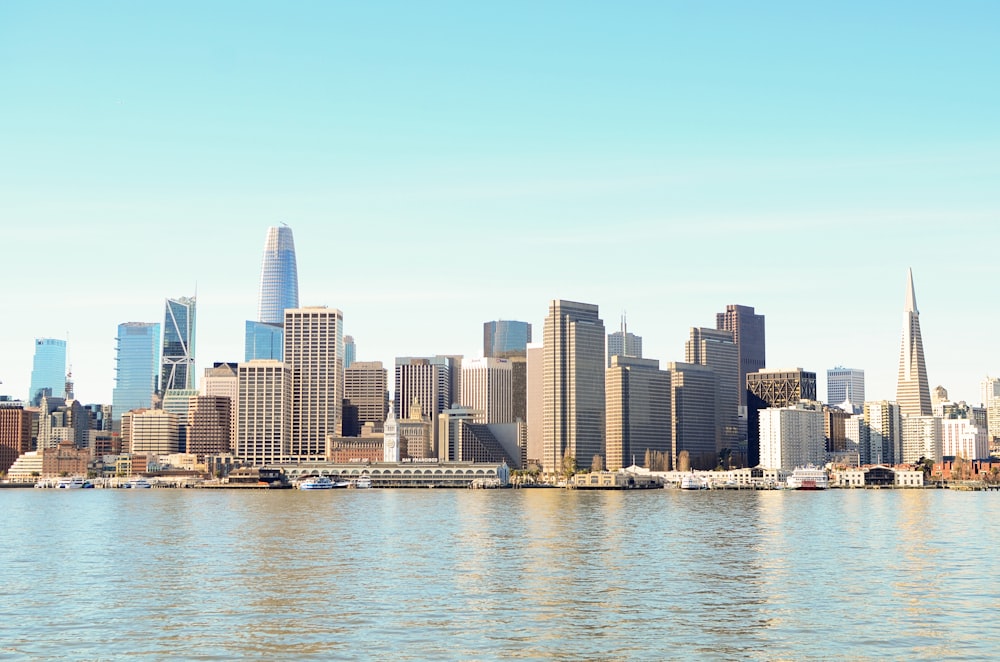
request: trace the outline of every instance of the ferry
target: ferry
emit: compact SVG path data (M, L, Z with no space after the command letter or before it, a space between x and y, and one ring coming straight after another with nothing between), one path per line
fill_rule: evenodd
M351 486L358 489L367 489L372 487L372 479L368 476L361 476L352 482Z
M141 476L137 476L132 478L124 484L124 488L137 489L148 489L152 488L152 484L145 478Z
M699 490L707 488L706 484L698 477L693 474L687 474L682 477L680 487L685 490Z
M334 485L330 478L323 476L312 476L298 483L298 488L301 490L323 490L332 489Z
M786 485L788 489L801 490L820 490L827 489L829 485L829 477L825 470L810 465L803 467L798 467L786 478Z
M59 479L56 485L56 488L61 489L81 489L85 487L85 480L79 476L75 476L71 477L63 477Z

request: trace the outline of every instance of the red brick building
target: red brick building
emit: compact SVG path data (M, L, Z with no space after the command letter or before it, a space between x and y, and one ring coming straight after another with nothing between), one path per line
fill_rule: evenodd
M5 472L11 467L19 455L32 450L32 442L31 435L33 419L37 416L37 410L18 406L5 407L0 404L0 471Z

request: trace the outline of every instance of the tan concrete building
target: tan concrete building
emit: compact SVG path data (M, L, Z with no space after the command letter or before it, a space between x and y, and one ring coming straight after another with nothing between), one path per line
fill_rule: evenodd
M130 453L154 455L164 455L180 452L179 441L178 417L174 414L163 410L146 409L127 412L122 418L122 429L123 435L127 434L127 446Z
M461 365L462 374L461 379L462 390L460 404L474 411L475 423L506 423L513 422L513 370L512 362L505 358L463 358Z
M647 450L669 454L671 450L671 396L670 373L660 369L658 360L626 357L614 354L611 358L611 367L606 371L605 384L606 455L605 466L610 472L635 464L642 466Z
M290 436L290 416L292 392L291 371L284 363L272 360L255 360L238 365L239 388L238 401L239 416L237 436L234 449L236 456L254 466L275 463L288 454L288 440Z
M207 396L226 397L230 399L230 440L234 441L237 433L238 403L238 392L239 388L238 377L238 363L216 362L212 368L205 369L202 383L201 394Z
M421 406L418 401L412 401L408 411L408 416L397 420L400 449L401 457L410 458L424 459L437 457L436 444L433 435L433 427L429 419L423 415Z
M90 457L89 449L77 448L72 440L63 440L53 447L49 447L40 451L42 458L42 477L77 476L86 476Z
M349 368L345 369L345 384L344 397L358 410L358 423L362 426L366 423L372 423L375 430L381 430L388 412L387 370L380 361L363 362L355 361Z
M198 462L203 462L205 455L216 455L230 452L232 448L232 439L230 435L231 409L231 399L225 396L196 396L190 398L186 436L186 453L196 455Z
M544 421L544 370L544 349L542 343L529 343L526 352L526 419L527 423L526 440L527 462L541 464L544 451L543 431Z
M671 382L671 467L677 470L680 453L687 451L692 469L712 469L717 466L720 441L717 406L717 384L715 372L704 365L674 362L669 364Z
M289 451L296 457L324 456L326 435L339 435L344 393L344 373L342 352L343 318L341 311L324 307L304 307L284 310L284 361L291 373L291 403L289 415Z
M711 369L716 375L717 415L717 423L719 430L720 449L738 450L741 446L742 437L739 424L740 402L740 375L739 352L731 331L706 328L692 327L685 348L685 361L690 364L702 365Z

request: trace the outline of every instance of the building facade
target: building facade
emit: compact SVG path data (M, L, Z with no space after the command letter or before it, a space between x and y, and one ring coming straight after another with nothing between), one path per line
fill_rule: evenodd
M371 423L376 431L381 430L389 409L387 382L387 371L381 361L365 362L355 361L350 367L345 369L345 382L344 397L353 406L357 408L357 417L358 423L361 427L366 423Z
M148 408L152 405L153 395L158 389L158 367L160 339L160 325L156 323L130 322L119 325L116 340L116 384L113 390L112 415L115 421L121 420L124 413L136 409Z
M291 435L292 377L290 369L281 362L269 360L256 360L238 365L238 424L235 445L235 454L250 465L257 466L276 463L289 454L288 441Z
M195 389L195 340L196 298L182 297L178 299L167 299L165 305L165 315L163 331L162 362L160 381L161 392L180 389Z
M186 444L185 452L196 455L198 462L203 462L206 455L216 455L232 452L231 421L232 400L225 396L198 395L190 398L187 415Z
M816 374L797 368L792 369L763 369L746 374L746 398L748 418L748 431L747 460L748 466L755 467L759 461L759 411L763 409L787 407L795 404L802 400L817 400Z
M284 340L284 324L278 324L248 320L245 324L245 363L254 360L283 360Z
M932 459L936 464L942 460L942 419L935 416L909 416L902 418L902 453L901 462L907 464L915 464L922 459Z
M883 400L864 403L864 424L861 430L861 439L859 451L861 464L895 464L901 462L902 452L902 421L900 404Z
M345 370L353 365L356 360L356 345L353 336L349 335L344 335L344 366Z
M343 339L343 317L341 311L324 307L305 307L285 310L285 331L284 362L291 372L292 388L292 400L290 416L290 452L296 456L323 456L327 435L339 435L343 403L344 375L342 351Z
M35 338L35 344L28 400L29 405L37 406L42 395L46 395L58 397L63 395L67 371L66 350L66 341L61 339L47 338Z
M0 400L0 472L7 472L19 456L32 450L32 428L37 416L37 410L24 407L23 403L11 401Z
M526 351L527 344L532 342L532 325L526 322L506 320L484 322L483 345L483 356L487 358L508 358L512 356L523 356Z
M933 414L921 336L919 318L911 269L908 270L903 332L900 353L897 387L897 398L902 416L925 416Z
M461 391L460 405L474 410L475 423L508 423L514 421L513 406L513 365L510 359L485 357L486 358L463 358L461 365Z
M279 325L284 323L286 309L295 309L299 307L298 285L296 256L293 236L291 228L285 225L268 228L262 260L258 298L258 312L257 321Z
M628 332L625 320L623 315L620 330L609 334L608 333L606 355L607 359L606 367L610 368L612 364L612 357L616 356L620 356L628 358L642 358L642 338L635 334Z
M437 438L438 415L450 407L460 396L460 391L452 391L452 385L461 379L452 379L453 362L446 357L437 356L433 357L396 357L395 362L395 377L394 406L397 411L410 410L415 402L420 406L422 415L427 417L431 422L433 438Z
M647 451L669 454L671 450L671 390L670 373L659 369L659 361L652 359L633 358L617 355L611 358L611 367L607 369L605 380L605 394L606 446L605 468L611 472L634 464L644 466Z
M838 366L827 370L827 403L832 406L839 406L847 402L854 408L861 407L865 401L865 379L864 370Z
M123 439L123 443L127 443L130 454L165 455L181 452L179 441L179 428L178 419L175 414L162 410L147 409L147 410L126 412L123 416L123 438L126 434L128 439Z
M821 466L825 463L826 447L823 412L821 403L814 401L801 401L791 406L765 409L760 412L760 467L767 469L781 469L791 471L798 467L803 467L808 465Z
M960 457L969 460L980 460L989 458L989 445L986 430L967 418L946 419L941 419L942 447L942 456L954 458Z
M671 390L670 402L671 408L671 469L677 470L696 469L711 469L716 467L721 444L716 394L718 386L715 373L708 367L698 364L671 362L669 366Z
M230 399L230 431L229 435L230 445L235 442L237 431L239 383L238 374L238 364L229 362L215 362L212 368L205 368L202 382L201 395L223 397Z
M739 399L740 379L739 353L731 331L695 327L690 329L689 338L685 346L685 362L692 364L698 364L709 368L716 374L717 422L719 429L720 449L744 450L740 428L740 403Z
M747 395L745 389L747 375L764 369L766 365L765 357L765 315L756 314L754 307L739 305L727 305L725 312L716 313L717 329L731 332L738 351L740 370L740 375L738 387L741 407L747 407Z

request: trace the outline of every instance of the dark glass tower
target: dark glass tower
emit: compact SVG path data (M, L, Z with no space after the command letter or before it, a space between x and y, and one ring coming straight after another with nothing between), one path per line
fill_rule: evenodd
M747 407L746 375L765 368L765 317L756 313L753 307L740 305L727 305L725 312L717 313L717 329L732 332L734 341L737 347L740 374L738 387L741 407Z

